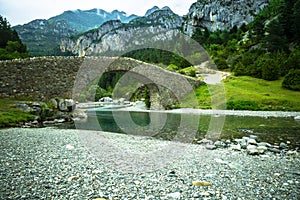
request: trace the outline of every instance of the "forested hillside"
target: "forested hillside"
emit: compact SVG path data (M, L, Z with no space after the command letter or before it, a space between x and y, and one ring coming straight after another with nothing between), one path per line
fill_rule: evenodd
M236 27L228 31L221 31L210 33L206 30L204 30L199 27L193 35L194 39L201 43L210 54L220 70L231 70L236 75L246 75L267 80L276 80L284 76L288 75L284 83L285 87L292 89L300 90L300 75L299 71L300 67L300 50L299 46L300 38L300 0L291 1L283 0L271 0L270 5L264 8L260 14L256 16L254 21L246 26Z
M207 50L217 66L221 70L231 71L238 76L246 75L266 80L276 80L282 77L286 77L283 82L283 86L289 89L300 90L300 49L299 45L300 41L300 0L271 0L270 5L265 7L255 18L253 22L239 27L234 26L231 30L227 30L211 32L206 28L200 26L195 28L192 38L201 44ZM125 55L148 62L167 64L173 64L171 68L179 69L187 67L190 64L174 55L158 50L152 50L147 49L129 53Z
M29 57L26 47L22 42L19 37L16 31L11 29L11 27L9 23L6 19L1 16L0 17L0 60L8 60L18 58L22 58Z

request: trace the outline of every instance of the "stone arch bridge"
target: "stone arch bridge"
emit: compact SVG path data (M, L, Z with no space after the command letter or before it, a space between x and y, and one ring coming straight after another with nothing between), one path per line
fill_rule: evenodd
M8 97L13 98L24 97L36 100L44 101L57 97L78 99L80 92L91 85L91 83L100 78L103 73L121 71L134 78L139 81L141 85L148 87L150 95L151 109L162 109L179 101L183 94L195 87L199 86L202 82L191 77L184 76L180 74L168 71L154 65L128 58L106 57L36 57L32 58L8 61L0 61L0 97Z

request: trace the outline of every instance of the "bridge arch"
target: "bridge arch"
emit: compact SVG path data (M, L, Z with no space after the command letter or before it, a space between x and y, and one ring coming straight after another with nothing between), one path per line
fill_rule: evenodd
M179 102L180 98L188 91L192 88L202 84L199 80L168 71L154 65L135 60L130 58L116 57L88 57L83 63L79 72L78 72L73 92L73 98L78 100L78 94L92 82L97 84L104 73L117 72L123 72L124 74L121 78L122 84L119 84L119 87L114 92L116 98L126 98L128 101L131 96L122 91L121 90L120 86L131 84L136 84L129 87L133 88L130 95L137 89L141 87L147 87L150 95L150 101L151 109L164 109L169 107L174 104ZM135 79L135 83L127 83L124 77Z

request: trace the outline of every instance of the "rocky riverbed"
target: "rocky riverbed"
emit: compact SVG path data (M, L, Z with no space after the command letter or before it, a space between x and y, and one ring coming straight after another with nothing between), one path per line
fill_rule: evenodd
M1 151L0 158L0 174L1 178L0 199L150 199L300 199L300 159L298 154L275 153L267 151L263 154L248 155L247 150L236 151L230 148L218 148L214 150L207 149L205 145L182 144L171 141L163 141L152 138L96 131L70 130L61 130L54 128L45 128L29 129L16 128L0 130Z

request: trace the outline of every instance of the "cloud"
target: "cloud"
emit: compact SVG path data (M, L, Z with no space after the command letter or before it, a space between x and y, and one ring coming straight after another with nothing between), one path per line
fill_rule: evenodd
M107 11L111 11L116 9L120 11L124 11L129 14L144 15L146 11L156 5L160 7L168 6L176 13L182 15L187 14L189 8L191 4L197 0L147 0L149 1L141 0L126 0L128 1L120 0L84 0L86 1L78 0L22 0L24 1L16 0L0 0L0 14L7 18L9 22L13 25L22 24L27 23L35 19L47 19L56 15L58 15L67 10L75 10L77 9L86 10L94 8L98 8L103 9Z

